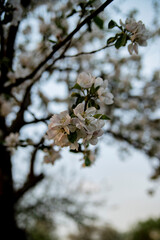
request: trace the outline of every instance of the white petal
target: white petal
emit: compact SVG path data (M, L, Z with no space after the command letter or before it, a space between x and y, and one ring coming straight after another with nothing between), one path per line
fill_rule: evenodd
M89 140L90 144L95 145L98 143L98 139L97 138L93 138L95 139L91 139L90 142Z
M89 108L85 111L86 115L91 115L95 114L96 110L96 108L95 107L91 107Z
M108 80L104 80L103 85L104 88L107 88L108 86Z
M99 77L95 79L94 87L96 88L97 87L102 85L103 83L103 79Z
M77 82L81 87L86 88L90 88L92 86L94 78L93 80L93 77L91 76L92 75L84 72L83 72L79 74L77 80Z
M81 103L77 105L75 109L73 109L74 114L77 116L78 113L81 114L85 113L84 112L84 103Z
M138 54L138 45L139 44L135 43L133 48L136 54Z
M131 55L132 55L133 51L133 43L132 43L128 45L128 50Z

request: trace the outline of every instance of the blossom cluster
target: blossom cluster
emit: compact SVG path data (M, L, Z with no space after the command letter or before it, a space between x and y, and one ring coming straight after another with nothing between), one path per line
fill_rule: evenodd
M64 111L58 114L54 114L50 120L47 133L49 139L54 139L54 144L61 147L65 147L69 146L71 151L75 152L79 152L83 153L85 162L83 165L87 166L91 164L94 158L89 156L92 156L91 151L87 149L90 144L95 146L98 142L98 138L103 135L103 126L105 125L104 120L110 119L102 113L100 105L104 103L108 105L113 103L113 96L110 92L108 88L108 80L103 81L103 79L99 77L97 78L93 77L90 73L83 72L78 75L77 82L73 88L75 90L79 92L73 92L71 96L76 98L76 102L69 111Z
M130 33L129 37L131 41L131 42L128 46L128 50L131 55L133 52L134 51L137 55L138 53L138 45L143 46L147 46L147 41L150 37L150 33L149 32L146 28L142 21L140 21L136 22L135 19L131 18L127 18L124 24L120 19L120 21L121 25Z
M148 31L142 21L140 21L136 22L135 19L131 18L127 18L124 24L120 19L120 26L114 21L112 20L109 22L108 27L110 29L116 27L121 30L121 32L116 34L115 36L108 39L107 42L108 45L114 43L115 47L118 49L123 46L125 46L128 40L132 42L128 45L128 50L131 55L134 51L137 55L138 53L138 45L141 46L147 46L147 41L151 36L150 32Z

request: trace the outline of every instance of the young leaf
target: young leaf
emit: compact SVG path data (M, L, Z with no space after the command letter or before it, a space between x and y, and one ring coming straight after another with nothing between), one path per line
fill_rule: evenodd
M91 87L90 92L93 96L94 95L100 87L101 86L97 86L95 89L94 85L94 83Z
M47 40L50 42L56 44L57 42L53 40L49 39Z
M118 50L121 46L125 46L127 41L127 35L126 34L122 34L117 40L115 44L115 46Z
M85 159L85 166L90 166L91 164L91 162L88 156L86 156Z
M80 95L77 99L76 104L77 106L80 102L81 103L84 101L85 97L81 96Z
M77 83L71 88L73 89L77 89L81 90L81 86Z
M123 34L122 41L122 46L125 46L127 42L127 34Z
M90 99L88 102L88 107L95 107L98 111L100 108L100 106L94 101L96 100Z
M93 84L90 89L90 93L92 94L96 93L95 92L94 84Z
M111 20L108 24L108 28L111 29L115 27L116 25L117 27L117 23L115 21Z
M95 114L93 117L97 119L108 120L109 120L111 119L107 116L103 114Z
M103 29L104 23L103 19L101 19L101 18L97 16L93 18L93 20L97 26L101 29Z
M74 143L76 141L77 137L77 132L75 131L76 132L71 132L68 136L67 134L68 140L72 143Z
M95 103L96 102L92 99L91 98L88 102L88 107L94 107Z
M81 95L78 93L73 92L71 95L71 97L79 97Z

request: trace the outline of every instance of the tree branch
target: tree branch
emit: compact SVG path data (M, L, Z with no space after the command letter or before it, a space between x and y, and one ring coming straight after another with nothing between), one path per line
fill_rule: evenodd
M9 92L13 86L14 87L15 87L19 85L25 81L34 77L36 73L44 66L42 65L46 64L49 59L62 47L69 41L70 41L75 34L86 24L88 23L101 12L114 0L107 0L97 9L88 16L80 23L77 26L65 39L58 43L53 47L53 51L34 69L34 71L27 76L23 78L18 78L15 83L11 84L3 89L5 92Z
M26 192L30 189L32 188L38 183L42 180L44 179L44 174L40 173L42 174L40 174L36 176L34 176L27 181L26 182L21 189L18 190L14 195L14 200L13 200L15 204L22 196L23 196L25 192Z
M36 176L34 172L34 165L36 157L36 155L40 145L44 142L44 137L42 137L39 142L35 147L32 153L30 164L30 169L27 179L22 188L21 188L16 192L15 192L14 196L15 196L14 198L14 202L17 202L25 193L26 192L30 189L34 187L34 186L44 178L44 175L42 173Z

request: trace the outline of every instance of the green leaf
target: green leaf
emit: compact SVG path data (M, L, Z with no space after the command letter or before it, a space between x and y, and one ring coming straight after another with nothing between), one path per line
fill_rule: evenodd
M70 115L71 118L73 118L77 116L72 112Z
M93 18L93 20L97 26L101 29L103 29L104 23L103 19L98 16L97 16Z
M115 21L111 20L108 24L108 28L111 29L115 27L116 25L117 27L117 23Z
M79 97L81 95L79 93L75 93L75 92L71 94L71 97Z
M113 43L117 38L118 37L112 37L107 40L107 44Z
M77 83L71 88L73 89L77 89L81 90L81 86Z
M127 34L123 34L122 41L122 46L125 46L127 42Z
M85 159L85 166L90 166L91 164L91 162L88 156L86 156Z
M98 111L100 108L100 106L92 99L91 98L88 102L88 107L95 107Z
M93 107L95 105L95 101L92 99L91 98L88 102L88 107Z
M101 114L95 114L93 117L97 119L106 120L110 120L110 119L107 115Z
M95 89L94 85L95 84L93 84L90 89L90 92L93 96L95 94L100 87L101 86L97 86Z
M84 101L85 97L81 96L80 95L77 99L76 104L77 106L80 102L81 103Z
M100 108L100 107L96 102L94 106L98 111Z
M90 89L90 93L92 94L96 93L95 92L94 84L93 84Z
M118 50L121 46L125 46L127 41L127 35L125 34L121 34L121 35L117 40L115 44L115 46Z
M71 132L68 136L67 134L68 140L72 143L74 143L76 141L77 137L77 132L75 131L76 132Z
M97 91L100 87L101 86L97 86L95 89L95 92L97 92Z
M50 42L56 44L57 42L53 40L49 39L47 40Z

